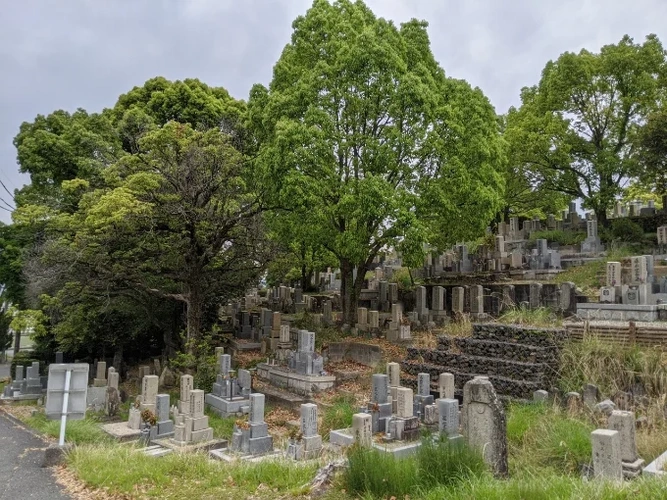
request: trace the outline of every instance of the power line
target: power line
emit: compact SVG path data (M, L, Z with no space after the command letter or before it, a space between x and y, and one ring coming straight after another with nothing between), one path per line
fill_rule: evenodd
M10 196L13 201L16 202L16 201L13 194L10 192L2 180L0 178L0 184Z

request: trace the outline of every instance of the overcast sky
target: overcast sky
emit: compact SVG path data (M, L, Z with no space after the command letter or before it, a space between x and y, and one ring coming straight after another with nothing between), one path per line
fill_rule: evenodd
M226 87L236 98L246 98L252 83L269 83L273 66L290 37L292 19L308 10L310 0L0 0L0 178L11 191L29 180L19 173L12 141L21 123L57 109L99 111L114 104L119 95L159 74L171 80L195 77L210 85ZM667 45L667 0L366 0L376 14L399 23L414 17L428 21L433 52L447 74L480 86L499 112L505 112L509 106L518 104L520 88L537 83L545 63L565 51L598 50L603 44L616 43L626 33L641 42L648 33L655 33ZM0 220L9 221L9 213L0 209ZM0 196L10 202L8 194L0 187Z

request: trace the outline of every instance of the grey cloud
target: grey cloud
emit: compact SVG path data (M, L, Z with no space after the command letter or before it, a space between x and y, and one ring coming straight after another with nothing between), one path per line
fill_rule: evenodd
M158 74L176 80L194 76L210 84L227 88L236 97L245 98L253 82L269 83L273 66L290 37L292 20L308 8L311 0L203 0L150 2L83 0L27 0L4 3L0 24L0 117L0 178L10 187L19 187L28 179L18 174L12 140L22 122L57 109L73 110L80 106L93 112L112 105L120 94ZM544 64L564 51L597 50L602 44L615 43L626 33L641 41L647 33L657 33L666 44L667 1L661 0L633 0L631 4L618 0L517 0L500 2L493 0L367 0L376 14L399 23L414 17L428 20L433 51L448 75L464 79L482 88L500 113L518 102L519 88L536 83ZM7 212L0 211L0 220L9 220Z

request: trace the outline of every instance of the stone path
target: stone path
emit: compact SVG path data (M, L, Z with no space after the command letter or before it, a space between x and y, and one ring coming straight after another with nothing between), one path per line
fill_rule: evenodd
M46 445L41 439L13 421L0 409L0 500L21 499L54 500L70 498L56 483L50 469L45 469L41 467ZM0 365L0 378L7 375L9 371L8 365Z

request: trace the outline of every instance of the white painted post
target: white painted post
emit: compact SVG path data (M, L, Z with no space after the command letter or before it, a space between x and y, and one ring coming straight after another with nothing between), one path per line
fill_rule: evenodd
M67 370L66 374L64 391L63 400L63 406L62 410L60 431L59 440L59 446L64 446L65 442L65 436L67 413L69 401L69 394L71 379L72 370Z

